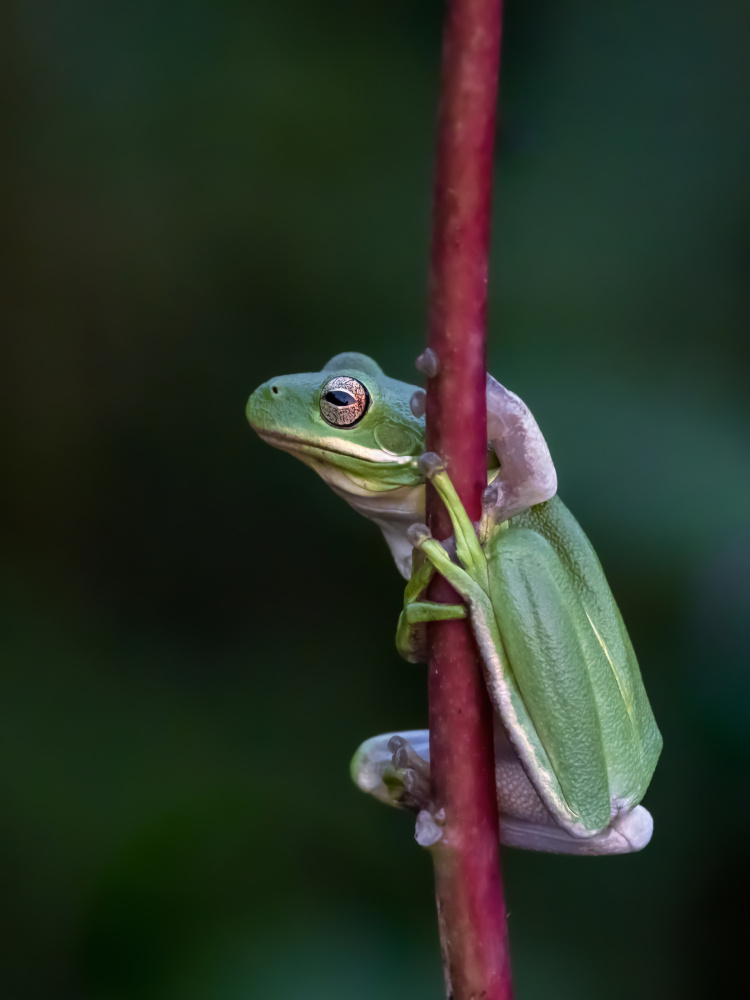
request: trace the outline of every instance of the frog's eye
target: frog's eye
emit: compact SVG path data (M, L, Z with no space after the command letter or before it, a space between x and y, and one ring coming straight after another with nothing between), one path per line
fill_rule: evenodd
M369 392L363 384L356 379L345 376L337 376L328 381L321 391L320 400L320 411L323 418L328 424L337 427L351 427L360 421L366 412L370 402Z

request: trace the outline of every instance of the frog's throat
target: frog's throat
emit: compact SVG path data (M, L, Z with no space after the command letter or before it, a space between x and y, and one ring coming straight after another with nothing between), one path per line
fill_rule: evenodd
M407 485L377 492L354 489L351 479L347 482L338 469L338 475L334 477L320 473L332 489L360 514L372 521L380 529L389 548L399 571L406 581L410 578L412 570L412 546L408 539L408 530L412 525L425 521L425 484L421 483L411 486Z

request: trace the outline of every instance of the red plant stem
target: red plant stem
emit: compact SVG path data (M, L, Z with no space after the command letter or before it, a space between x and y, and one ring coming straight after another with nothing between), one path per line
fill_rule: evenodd
M429 344L438 359L438 372L427 382L427 448L441 455L470 517L478 520L487 476L485 328L493 155L501 26L502 0L449 0L443 42L430 279ZM512 995L506 920L499 861L499 837L494 765L492 712L469 628L464 620L430 624L429 695L430 751L434 806L446 810L442 837L432 849L441 939L449 997L459 1000L509 1000ZM453 534L446 511L431 487L428 493L428 522L435 537L443 539ZM430 598L454 604L459 598L441 577L432 585Z

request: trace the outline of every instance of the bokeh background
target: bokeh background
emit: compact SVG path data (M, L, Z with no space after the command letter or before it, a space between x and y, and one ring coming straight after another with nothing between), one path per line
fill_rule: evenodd
M5 206L0 401L4 444L0 568L0 997L84 1000L436 1000L442 991L429 858L414 845L410 820L358 794L346 770L356 744L376 732L425 724L424 669L401 663L392 644L402 585L380 536L302 466L259 442L244 423L243 406L252 387L276 374L315 369L347 348L373 354L391 375L414 381L413 359L423 347L432 150L441 16L440 2L160 0L10 0L1 13L2 193ZM750 503L747 388L750 224L750 8L740 0L631 0L508 0L491 289L491 371L529 402L552 447L563 495L595 543L630 628L666 746L646 802L656 817L655 840L641 856L577 860L504 852L515 979L519 1000L720 996L745 965L747 897Z

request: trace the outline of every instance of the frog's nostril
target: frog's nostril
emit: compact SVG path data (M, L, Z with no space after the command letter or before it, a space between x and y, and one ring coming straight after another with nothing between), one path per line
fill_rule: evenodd
M276 386L272 386L272 390L274 394L278 394L279 391L277 387Z

